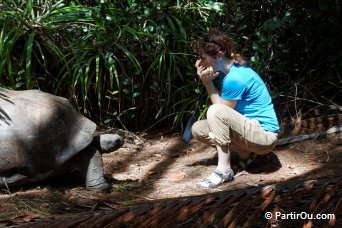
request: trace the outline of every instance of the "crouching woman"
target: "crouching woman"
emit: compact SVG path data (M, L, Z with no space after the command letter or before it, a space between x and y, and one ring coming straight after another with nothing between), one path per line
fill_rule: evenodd
M192 130L194 138L205 143L216 146L218 154L218 164L216 170L204 181L199 183L197 187L204 188L213 188L234 179L234 173L231 167L230 160L231 152L233 151L239 154L241 161L246 161L254 154L264 155L272 151L277 141L279 126L270 95L264 83L258 74L249 67L241 56L235 52L233 45L233 41L223 32L216 30L211 30L208 35L203 37L195 42L196 51L199 58L196 62L197 74L203 83L212 103L207 112L207 119L198 121L193 125ZM221 87L220 94L213 81L216 77L220 77Z

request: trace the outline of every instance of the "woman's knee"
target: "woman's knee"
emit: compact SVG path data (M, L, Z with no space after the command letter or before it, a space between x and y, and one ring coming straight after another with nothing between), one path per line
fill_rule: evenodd
M221 104L214 104L210 106L207 111L207 118L210 119L216 118L220 116L223 112L228 112L231 108L225 105Z
M207 118L210 119L217 116L217 112L223 108L219 107L222 105L220 104L214 104L210 106L209 107L207 111Z

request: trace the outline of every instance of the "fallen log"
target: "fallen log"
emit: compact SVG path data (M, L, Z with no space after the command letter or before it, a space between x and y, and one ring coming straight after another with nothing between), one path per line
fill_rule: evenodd
M316 139L320 137L324 137L331 134L338 133L342 131L342 125L340 126L336 126L332 127L327 130L322 132L318 132L307 134L300 135L296 136L279 139L277 143L278 146L282 146L298 142L301 142L305 140L312 139ZM341 137L339 141L342 141Z

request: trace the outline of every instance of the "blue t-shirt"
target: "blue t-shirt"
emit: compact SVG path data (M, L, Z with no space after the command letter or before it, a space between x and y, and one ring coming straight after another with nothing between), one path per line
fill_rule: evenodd
M236 100L237 102L235 109L237 111L245 116L250 119L255 119L259 121L261 126L264 130L275 132L279 132L279 126L277 118L274 109L271 98L266 86L258 74L250 68L245 66L241 66L233 65L230 69L228 74L221 78L222 90L221 97L226 100Z

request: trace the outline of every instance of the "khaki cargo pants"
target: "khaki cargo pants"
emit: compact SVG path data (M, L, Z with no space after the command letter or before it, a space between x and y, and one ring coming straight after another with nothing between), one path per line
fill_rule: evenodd
M194 138L207 144L212 145L227 146L231 150L238 153L253 152L257 154L266 154L272 151L276 144L277 140L277 133L266 131L262 128L257 120L248 118L233 109L221 104L215 104L210 106L207 112L207 119L195 122L192 128L192 133Z

